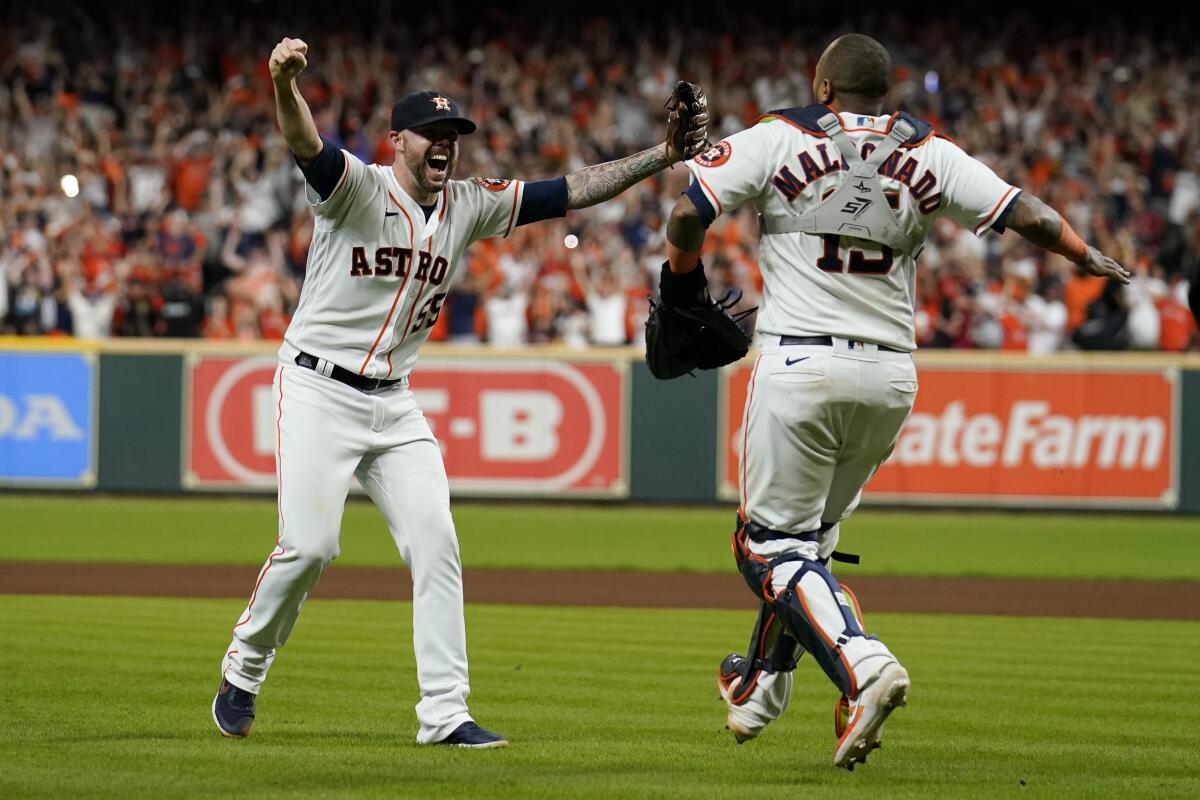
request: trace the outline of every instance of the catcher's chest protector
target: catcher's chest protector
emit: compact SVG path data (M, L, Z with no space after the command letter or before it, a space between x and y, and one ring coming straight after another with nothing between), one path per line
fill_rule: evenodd
M764 235L801 232L816 235L832 234L854 237L886 245L900 252L911 254L921 245L904 232L888 203L878 173L880 167L916 130L904 119L897 119L887 136L864 161L835 113L827 113L818 120L819 126L836 145L850 168L839 187L816 207L798 216L760 217L761 230Z

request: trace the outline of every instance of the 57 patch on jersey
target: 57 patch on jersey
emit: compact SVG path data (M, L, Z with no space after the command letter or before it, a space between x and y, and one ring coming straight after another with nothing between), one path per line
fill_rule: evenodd
M510 185L511 180L507 179L489 178L477 178L472 179L478 184L489 191L498 192L504 191Z

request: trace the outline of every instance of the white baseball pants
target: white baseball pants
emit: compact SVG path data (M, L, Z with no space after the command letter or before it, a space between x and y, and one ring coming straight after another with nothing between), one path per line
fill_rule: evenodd
M796 533L812 532L824 525L835 526L817 543L777 542L753 543L752 550L759 555L778 555L803 545L801 554L810 559L824 558L837 547L837 523L850 515L860 502L863 487L892 450L913 405L917 389L916 370L910 354L881 351L874 345L834 338L834 346L779 346L777 337L760 337L760 354L751 376L743 422L743 448L741 458L741 512L745 518L777 531Z
M438 444L405 382L368 394L304 368L284 363L277 369L274 384L277 412L278 537L276 547L262 568L247 607L236 625L223 665L224 677L235 686L258 694L278 647L285 645L305 600L325 567L338 556L341 519L352 475L356 475L377 507L382 511L401 555L411 570L413 585L413 638L421 698L415 709L421 727L416 740L423 743L440 740L469 718L466 701L469 689L459 547L450 511L448 482Z

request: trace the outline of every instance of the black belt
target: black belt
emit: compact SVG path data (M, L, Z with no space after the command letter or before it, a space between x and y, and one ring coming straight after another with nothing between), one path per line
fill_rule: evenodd
M796 345L811 346L833 346L833 340L831 336L785 336L780 336L780 346ZM906 353L909 351L905 351L878 344L877 348L882 351L897 353ZM860 340L847 340L853 343L862 344L867 344Z
M372 391L399 383L404 378L389 380L365 377L335 365L331 365L332 371L326 376L362 391ZM295 363L302 368L317 371L319 358L301 351L295 358Z
M739 527L744 527L749 538L758 543L783 540L793 540L807 542L816 542L837 523L822 523L818 529L812 531L800 533L791 533L773 530L766 527L750 521L743 522L739 515L738 520ZM829 557L833 560L844 563L859 564L862 558L857 554L834 550ZM771 561L772 569L783 563L802 558L794 555L786 554Z

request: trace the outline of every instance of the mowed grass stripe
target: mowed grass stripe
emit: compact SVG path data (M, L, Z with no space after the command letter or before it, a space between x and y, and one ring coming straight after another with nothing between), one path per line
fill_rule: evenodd
M416 693L408 604L355 601L310 601L289 646L281 652L260 702L259 724L248 741L222 740L208 714L221 653L241 604L235 601L0 596L4 714L0 719L0 795L16 797L439 797L538 798L778 796L817 792L873 797L1194 796L1200 789L1194 739L1198 706L1186 700L1197 686L1200 624L1188 623L910 616L867 613L867 624L904 659L914 678L912 704L890 723L886 747L852 775L832 768L831 711L836 692L806 656L797 671L792 708L758 740L738 748L726 732L713 678L720 657L746 643L752 612L469 606L473 714L512 737L514 747L500 753L451 752L414 746Z
M855 574L875 575L1106 578L1200 580L1200 540L1195 519L1162 515L1071 515L982 512L872 511L860 511L844 525L842 548L865 556ZM38 561L43 560L142 563L261 564L271 550L276 536L275 500L202 497L160 499L49 495L0 495L0 560ZM732 568L729 545L734 509L457 503L454 510L465 566L484 568L598 569L681 572L729 572ZM339 564L376 565L399 564L399 557L380 514L366 502L354 501L346 507Z

